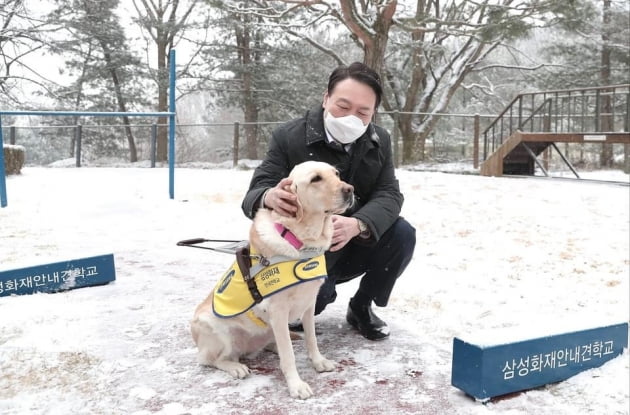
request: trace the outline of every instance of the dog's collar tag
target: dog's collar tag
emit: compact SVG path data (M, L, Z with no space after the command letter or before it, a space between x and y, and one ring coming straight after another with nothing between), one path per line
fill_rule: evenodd
M292 246L298 250L300 250L303 244L290 230L283 225L279 223L274 223L275 228L282 237L289 242Z

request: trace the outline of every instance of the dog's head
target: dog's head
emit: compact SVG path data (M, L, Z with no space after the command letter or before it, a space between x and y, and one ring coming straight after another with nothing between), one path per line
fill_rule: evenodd
M340 179L338 170L326 162L308 161L295 166L288 177L292 179L291 191L297 196L298 211L295 219L301 220L305 215L316 214L322 214L330 215L343 213L354 204L354 188Z

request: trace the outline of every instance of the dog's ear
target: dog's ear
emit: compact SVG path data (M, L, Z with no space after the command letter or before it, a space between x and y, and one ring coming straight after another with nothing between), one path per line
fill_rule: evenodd
M297 222L299 222L303 219L304 213L303 207L301 202L300 201L299 196L297 190L297 186L298 185L294 184L291 189L292 193L296 196L296 207L297 205L296 218Z
M297 209L296 214L296 218L297 222L299 222L303 219L304 213L302 205L299 200L300 199L296 199Z
M297 183L294 182L290 187L286 188L286 190L292 193L296 196L296 203L297 209L295 217L298 223L301 221L304 215L303 207L299 199L299 196L297 190Z

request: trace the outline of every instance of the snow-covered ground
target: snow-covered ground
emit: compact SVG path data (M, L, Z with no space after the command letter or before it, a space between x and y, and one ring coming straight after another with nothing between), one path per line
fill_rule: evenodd
M535 334L560 327L587 329L591 321L606 325L629 321L630 217L630 186L547 179L493 178L402 169L397 172L406 198L402 214L416 227L418 240L415 256L396 287L388 307L376 311L393 329L389 340L371 343L350 330L344 319L347 302L356 288L356 281L340 286L338 300L316 319L321 351L339 365L335 372L318 374L308 365L302 341L295 341L298 368L317 396L304 402L290 399L275 355L266 351L248 362L254 373L245 380L234 380L224 373L198 365L187 325L195 307L207 294L232 260L229 255L175 246L176 241L189 238L245 239L249 223L239 208L252 172L244 169L176 169L175 200L169 200L167 169L125 168L26 168L21 175L7 177L9 207L0 210L0 271L109 253L114 253L117 275L116 283L53 294L0 297L0 414L335 414L629 414L629 353L568 380L482 405L450 385L452 338L482 338L493 329ZM627 174L613 178L628 181Z

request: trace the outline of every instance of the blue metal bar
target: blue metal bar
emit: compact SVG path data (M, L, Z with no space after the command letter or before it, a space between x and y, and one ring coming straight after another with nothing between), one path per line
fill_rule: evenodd
M169 193L170 199L174 199L174 175L175 153L175 121L176 123L175 114L175 50L171 49L169 59L170 63L169 80L169 151Z
M2 126L1 119L2 115L13 116L21 115L34 116L86 116L109 117L117 116L138 117L158 117L169 116L169 188L170 198L174 199L174 171L175 149L175 128L176 124L175 109L175 50L170 50L170 71L169 112L98 112L90 111L86 112L78 111L0 111L0 207L4 209L7 205L6 177L3 144Z
M10 115L8 116L18 115L53 116L123 116L150 117L169 116L174 115L174 113L168 112L96 112L66 111L0 111L0 115Z
M6 179L5 165L4 154L4 149L2 129L1 116L0 117L0 207L5 208L7 205L7 200Z

